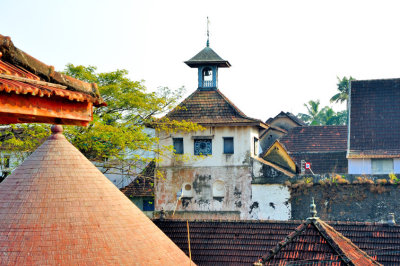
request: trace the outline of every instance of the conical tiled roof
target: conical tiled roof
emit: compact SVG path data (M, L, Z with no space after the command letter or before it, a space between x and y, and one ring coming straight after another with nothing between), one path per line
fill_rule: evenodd
M146 265L189 265L189 258L132 203L89 161L61 134L62 128L57 126L53 128L53 135L28 158L8 177L0 185L0 259L1 265Z

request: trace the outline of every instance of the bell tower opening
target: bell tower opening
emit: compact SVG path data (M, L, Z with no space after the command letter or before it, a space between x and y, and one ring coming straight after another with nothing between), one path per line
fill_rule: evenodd
M203 82L203 88L211 88L216 86L213 83L213 72L211 68L209 67L205 67L203 70L203 76L202 74Z

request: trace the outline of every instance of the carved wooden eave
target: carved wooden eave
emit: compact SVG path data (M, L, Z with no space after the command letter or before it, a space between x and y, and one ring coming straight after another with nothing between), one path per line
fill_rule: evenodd
M0 124L29 123L46 123L87 126L93 118L93 106L102 106L106 105L100 95L96 84L91 84L78 80L55 71L54 68L43 63L15 47L10 38L0 35Z

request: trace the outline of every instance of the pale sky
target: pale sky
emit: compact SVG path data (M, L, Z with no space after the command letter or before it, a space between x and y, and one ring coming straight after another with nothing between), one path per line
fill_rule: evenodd
M187 90L186 97L197 88L197 71L183 64L206 46L206 17L210 17L210 47L224 59L229 61L233 67L219 69L219 89L247 115L264 120L277 114L281 111L305 112L304 103L319 98L324 106L329 104L329 99L336 91L337 77L350 76L361 79L400 78L400 1L297 1L243 1L203 0L199 1L143 0L126 1L120 0L105 1L97 0L0 0L0 34L10 36L16 46L44 63L55 66L56 70L63 70L67 63L98 66L99 71L112 71L118 69L127 69L132 80L144 80L148 89L153 90L160 86L175 88L185 86ZM337 111L344 106L333 106Z

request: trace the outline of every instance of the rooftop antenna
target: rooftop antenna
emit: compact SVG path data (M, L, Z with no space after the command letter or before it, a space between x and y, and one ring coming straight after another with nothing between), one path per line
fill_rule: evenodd
M209 20L208 15L207 18L207 47L209 47L209 22L210 24Z

